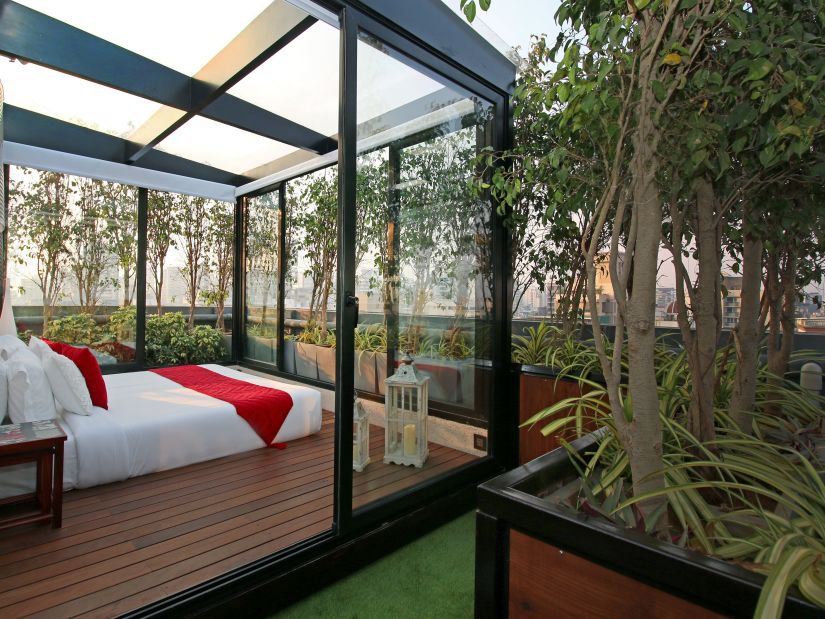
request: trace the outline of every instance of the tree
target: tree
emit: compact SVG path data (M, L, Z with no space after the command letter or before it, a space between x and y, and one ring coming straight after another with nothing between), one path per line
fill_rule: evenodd
M106 223L101 216L101 191L103 182L81 177L76 182L72 203L74 214L69 236L68 266L77 286L79 305L82 313L93 314L106 287L111 283L104 278L106 270L111 264L111 249L107 241Z
M210 289L200 294L208 303L215 303L217 310L216 327L221 330L225 329L224 320L224 309L232 284L234 257L234 216L231 204L216 203L207 212L207 245L209 252L207 257L208 263L208 275L211 285Z
M266 326L268 305L277 284L279 229L279 213L277 201L278 193L267 193L254 199L247 210L246 231L247 287L247 298L251 297L254 291L261 295L262 303L261 323Z
M41 292L43 319L43 330L47 327L53 313L53 308L61 297L66 274L64 263L68 255L67 241L71 232L72 220L69 205L75 182L71 177L58 173L37 171L26 169L24 180L13 182L10 193L9 216L11 224L10 235L19 249L17 260L20 264L26 264L33 268L35 275L33 280Z
M184 264L179 270L185 281L186 297L189 307L188 328L194 328L195 308L198 298L201 281L206 267L206 261L209 236L209 223L208 214L210 210L217 208L213 202L201 197L195 197L180 195L175 199L175 216L180 238L179 247L183 254Z
M136 281L135 277L137 260L137 189L131 186L110 182L103 182L99 189L100 215L105 221L106 243L116 258L121 274L122 306L132 305Z
M158 315L162 314L162 294L164 282L164 272L166 259L171 248L176 246L175 236L178 232L178 225L175 214L175 197L171 194L163 192L151 191L148 196L147 254L147 283L155 296L157 313Z
M300 206L294 217L295 224L301 232L299 239L300 249L308 265L304 275L311 278L313 285L309 309L309 320L320 328L322 338L326 338L327 328L327 310L330 296L333 290L337 264L337 228L338 182L337 168L333 167L324 169L301 178L296 182L295 195Z

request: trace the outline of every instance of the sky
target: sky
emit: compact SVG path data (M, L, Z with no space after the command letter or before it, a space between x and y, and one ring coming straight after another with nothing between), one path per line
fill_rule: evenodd
M490 39L500 38L510 47L520 47L524 56L532 34L546 34L553 40L558 32L554 19L554 15L559 5L559 0L492 0L491 7L487 12L478 11L473 24L476 30L495 45L495 41ZM442 0L455 12L460 14L460 0ZM489 29L498 37L490 36Z

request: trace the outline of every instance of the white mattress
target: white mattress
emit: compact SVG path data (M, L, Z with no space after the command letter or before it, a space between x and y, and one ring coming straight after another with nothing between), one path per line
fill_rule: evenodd
M135 372L105 376L110 410L97 409L89 417L65 413L59 421L68 435L64 461L64 489L88 487L265 447L264 442L236 412L232 405L189 389L152 372ZM204 365L208 369L232 378L285 391L293 398L293 406L273 442L287 442L319 431L321 427L320 393L312 388L282 383L216 365ZM30 465L0 469L0 497L31 491L34 483Z

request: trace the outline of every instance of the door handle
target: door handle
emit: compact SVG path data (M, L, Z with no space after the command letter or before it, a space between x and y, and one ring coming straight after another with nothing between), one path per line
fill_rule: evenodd
M345 302L346 306L354 307L354 320L356 327L359 321L359 298L356 296L347 293Z

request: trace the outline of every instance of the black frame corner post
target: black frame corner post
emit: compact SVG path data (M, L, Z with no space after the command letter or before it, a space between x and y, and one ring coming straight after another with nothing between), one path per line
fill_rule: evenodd
M145 354L146 301L146 289L147 271L146 267L148 240L148 188L138 187L137 220L138 233L137 244L136 287L136 318L135 333L136 343L135 360L139 368L144 368L146 359Z
M338 156L339 174L338 197L338 238L339 256L336 301L336 341L337 369L335 399L336 408L335 519L337 532L347 534L352 521L352 444L354 389L354 334L357 306L347 304L347 299L354 294L355 277L356 195L357 83L357 57L358 22L351 9L345 8L342 13L340 61L339 128L340 136Z
M474 612L475 619L494 619L508 616L509 531L506 523L494 516L479 510L476 514L476 538Z
M286 247L287 224L286 193L286 183L282 182L278 188L278 208L279 212L278 223L278 261L277 304L278 308L277 317L278 324L277 331L276 367L281 371L285 371L285 350L285 294L287 270L288 269Z
M238 364L244 357L244 348L246 328L246 281L245 272L246 250L246 232L245 228L246 214L245 210L246 198L242 196L236 198L234 211L233 278L232 339L231 361Z

